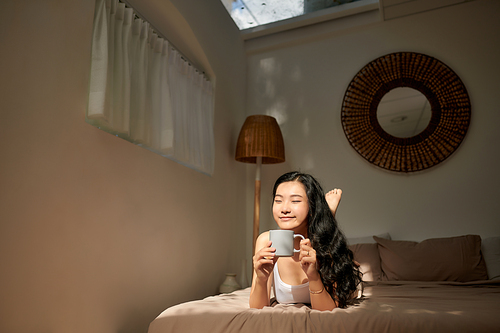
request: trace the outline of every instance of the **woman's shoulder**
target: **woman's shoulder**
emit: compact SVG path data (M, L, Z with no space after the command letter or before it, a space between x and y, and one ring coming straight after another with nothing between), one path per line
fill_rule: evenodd
M265 247L268 246L269 238L269 231L265 231L258 236L255 243L255 250L256 252Z
M256 242L259 243L267 243L269 240L269 231L264 231L258 236Z

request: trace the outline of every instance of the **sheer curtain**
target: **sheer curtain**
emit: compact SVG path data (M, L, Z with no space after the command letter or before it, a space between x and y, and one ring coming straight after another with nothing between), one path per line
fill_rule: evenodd
M89 100L86 120L93 125L143 147L207 174L212 174L214 167L213 106L213 85L164 39L157 35L149 24L136 16L133 10L117 0L96 0L92 41L92 56Z

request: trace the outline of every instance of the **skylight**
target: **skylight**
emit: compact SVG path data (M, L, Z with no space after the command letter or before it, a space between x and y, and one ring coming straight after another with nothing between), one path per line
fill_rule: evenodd
M319 10L360 0L269 0L221 0L225 7L240 30L251 28L299 16Z

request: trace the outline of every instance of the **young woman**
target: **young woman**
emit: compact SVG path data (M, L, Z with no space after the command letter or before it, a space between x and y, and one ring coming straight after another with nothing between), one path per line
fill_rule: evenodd
M319 183L310 175L297 172L283 174L276 182L273 189L273 216L280 229L291 230L306 237L295 246L301 250L292 257L275 257L272 244L269 240L269 232L263 233L257 238L253 260L254 269L250 299L250 308L261 308L270 305L270 297L272 287L278 303L306 303L316 310L331 310L337 307L346 307L361 280L361 274L353 260L352 252L348 248L345 237L339 228L334 216L343 192L339 189L332 190L325 195ZM297 244L300 238L296 238Z

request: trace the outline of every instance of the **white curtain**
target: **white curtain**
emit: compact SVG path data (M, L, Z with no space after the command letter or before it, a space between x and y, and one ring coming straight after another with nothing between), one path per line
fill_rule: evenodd
M213 108L213 85L203 75L184 59L180 53L154 32L149 23L137 18L132 8L128 8L117 0L96 0L92 46L91 77L87 121L100 128L192 168L211 175L214 167Z

